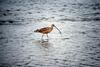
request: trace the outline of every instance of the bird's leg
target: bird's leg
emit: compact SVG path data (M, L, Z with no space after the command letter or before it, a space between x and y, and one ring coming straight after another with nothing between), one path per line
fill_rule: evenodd
M47 40L49 40L48 34L46 34L47 36Z
M41 38L42 41L43 39L44 33Z

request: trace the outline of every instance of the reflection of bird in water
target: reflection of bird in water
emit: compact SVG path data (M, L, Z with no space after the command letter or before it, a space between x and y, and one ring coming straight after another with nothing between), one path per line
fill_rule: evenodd
M51 27L46 27L39 29L38 29L33 32L38 32L43 34L41 39L43 39L44 34L46 34L48 39L48 32L49 34L53 29L54 26L59 32L61 35L61 31L53 24L52 23Z

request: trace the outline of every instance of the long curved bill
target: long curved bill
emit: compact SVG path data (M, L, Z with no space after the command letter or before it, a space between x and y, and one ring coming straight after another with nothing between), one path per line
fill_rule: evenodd
M61 35L61 31L55 26L54 26L59 32Z

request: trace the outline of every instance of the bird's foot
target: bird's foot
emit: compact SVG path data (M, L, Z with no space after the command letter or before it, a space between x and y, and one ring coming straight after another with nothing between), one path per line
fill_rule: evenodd
M41 41L49 41L49 38L45 39L41 39Z

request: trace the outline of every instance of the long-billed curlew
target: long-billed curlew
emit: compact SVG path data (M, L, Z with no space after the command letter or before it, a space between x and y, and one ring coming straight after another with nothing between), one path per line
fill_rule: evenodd
M48 39L48 32L49 34L53 29L54 26L59 32L61 35L61 31L53 24L52 23L51 27L46 27L35 30L34 32L38 32L43 34L41 39L43 39L44 34L46 34Z

